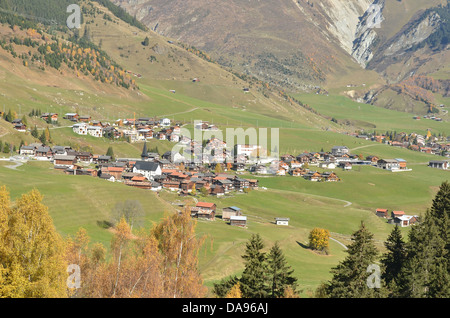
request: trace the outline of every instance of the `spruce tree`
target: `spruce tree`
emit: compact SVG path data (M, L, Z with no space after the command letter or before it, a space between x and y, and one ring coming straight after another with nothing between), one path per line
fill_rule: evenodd
M111 146L109 147L108 148L106 155L111 157L112 160L114 160L114 152L112 147Z
M387 251L383 256L381 260L382 266L382 277L386 284L392 290L391 294L394 295L395 294L394 290L396 289L397 281L403 266L406 259L406 244L403 239L400 229L398 225L396 225L385 242L385 246Z
M441 186L433 201L431 209L427 210L424 220L418 225L411 229L407 246L407 259L401 274L401 280L399 284L399 295L402 297L425 298L445 298L450 297L450 284L449 237L448 233L449 229L449 217L448 213L450 206L450 187L448 182L444 182Z
M243 298L264 298L268 296L268 288L266 284L267 273L266 256L262 249L264 248L264 244L260 235L258 234L253 234L246 246L246 251L242 257L245 262L245 268L240 281Z
M142 159L144 159L148 158L148 155L147 144L145 141L143 148L141 156Z
M36 124L31 132L31 135L35 138L39 138L39 134L36 126Z
M276 241L274 245L271 249L267 257L269 282L270 282L270 297L275 298L279 298L284 296L285 291L287 287L291 287L294 292L296 291L297 283L297 278L293 276L294 270L288 265L282 250Z
M12 113L10 108L6 116L5 120L9 122L12 122L14 119Z
M369 287L368 280L372 272L368 272L369 266L375 264L378 252L373 240L373 234L368 231L362 221L360 228L352 236L352 242L348 247L347 251L348 255L339 265L331 270L333 276L326 286L326 294L332 298L370 298L382 296L382 289Z

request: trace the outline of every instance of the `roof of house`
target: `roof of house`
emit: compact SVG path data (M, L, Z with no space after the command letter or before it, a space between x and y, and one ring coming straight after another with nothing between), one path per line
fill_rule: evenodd
M196 207L203 207L208 208L212 208L216 205L214 203L204 202L198 202L196 205Z
M379 160L378 161L378 162L391 163L397 163L399 162L395 159L381 159Z
M230 216L230 221L232 220L241 221L245 221L247 220L247 216Z
M109 167L106 169L110 172L123 172L124 168L122 167Z
M42 146L40 147L35 151L40 152L47 152L51 150L50 147L44 146L43 148Z
M98 177L104 179L109 179L114 178L112 175L108 174L102 174Z
M24 150L33 150L36 148L32 146L23 146L19 149Z
M111 158L111 156L102 155L98 156L99 161L100 160L105 160L103 159L110 160Z
M55 155L54 159L57 160L65 160L72 161L76 159L76 157L75 156L65 155Z
M440 160L438 160L430 160L429 163L441 164L448 163L450 162L446 160L438 161Z
M150 171L155 171L159 168L159 164L157 162L145 161L136 161L135 165L134 166L137 170Z
M135 176L130 180L135 181L142 181L146 180L146 178L142 176Z
M236 211L240 211L241 209L235 206L231 206L226 208L231 209Z

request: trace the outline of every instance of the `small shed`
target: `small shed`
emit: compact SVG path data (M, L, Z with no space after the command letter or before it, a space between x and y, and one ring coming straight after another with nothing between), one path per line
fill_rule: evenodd
M247 217L245 216L230 216L230 224L231 226L235 226L246 227L247 223Z
M281 225L288 226L289 224L289 220L291 219L287 218L275 218L275 221L276 225Z
M228 221L229 221L231 216L241 216L242 214L242 213L241 209L235 206L230 206L232 207L227 207L222 209L222 219Z

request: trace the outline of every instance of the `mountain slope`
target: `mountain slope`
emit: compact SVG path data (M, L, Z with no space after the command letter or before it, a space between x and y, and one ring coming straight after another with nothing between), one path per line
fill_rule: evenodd
M184 1L140 0L136 1L122 0L112 0L124 8L158 33L183 41L208 52L221 64L232 67L240 71L257 77L265 81L279 84L285 87L298 89L313 84L323 83L329 74L345 73L348 66L356 63L349 53L359 16L363 14L370 2L369 0L348 1L334 0L319 1L318 4L308 1L279 0L275 2L234 0L230 1Z
M445 46L431 48L429 42L448 24L438 6L447 4L446 0L423 1L419 0L401 1L369 0L346 1L342 0L280 0L268 2L235 0L228 1L180 0L110 0L129 12L157 33L188 43L206 52L220 64L294 92L319 86L329 89L338 89L344 94L346 85L368 83L365 90L354 96L360 101L365 94L373 95L375 90L400 83L414 74L424 76L436 73L445 77L442 67L449 59L448 51ZM379 98L377 106L413 111L417 108L427 111L427 102L411 107L410 97L401 93L401 99Z

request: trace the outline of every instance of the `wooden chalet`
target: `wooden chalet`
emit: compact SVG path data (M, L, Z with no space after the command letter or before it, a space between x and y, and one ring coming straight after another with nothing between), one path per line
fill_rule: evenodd
M379 217L388 218L389 214L388 216L388 209L378 208L377 210L376 208L375 214Z
M235 206L231 206L222 209L222 220L229 221L231 216L241 216L242 214L242 213L241 209Z
M198 202L196 206L197 210L197 215L196 213L197 218L207 219L210 220L214 220L216 211L216 206L214 203L202 202Z

